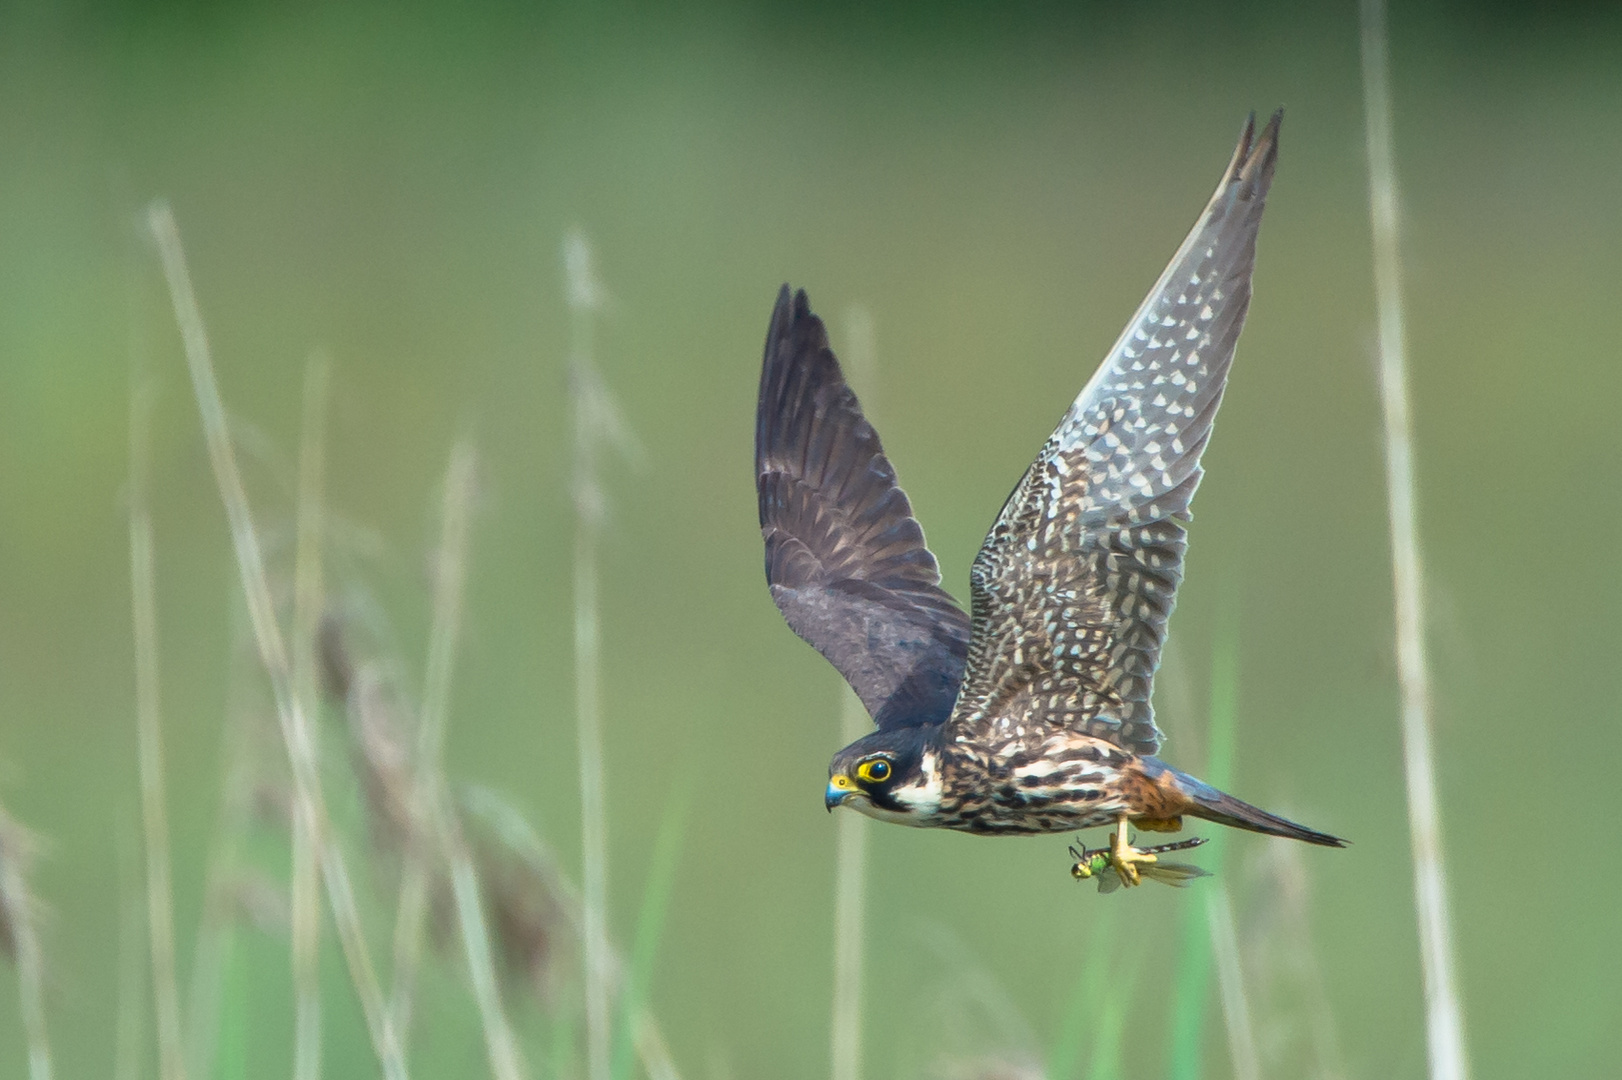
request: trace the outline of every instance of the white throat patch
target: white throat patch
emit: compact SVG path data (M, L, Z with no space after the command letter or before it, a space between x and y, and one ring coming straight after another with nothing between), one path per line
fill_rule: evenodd
M927 750L921 758L919 775L911 782L891 790L890 797L905 808L906 812L897 812L877 807L864 795L857 795L848 801L849 806L868 816L887 822L923 827L932 825L941 805L942 789L938 753Z

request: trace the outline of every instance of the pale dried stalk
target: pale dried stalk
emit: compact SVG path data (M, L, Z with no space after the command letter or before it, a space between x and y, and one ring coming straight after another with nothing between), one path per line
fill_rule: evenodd
M1232 907L1227 887L1218 881L1208 892L1206 906L1213 960L1216 968L1234 1080L1260 1080L1259 1058L1249 1002L1244 984Z
M611 1044L606 915L607 877L607 847L603 752L600 710L600 639L595 546L603 505L597 475L597 448L604 435L602 420L607 414L591 357L592 316L603 303L604 292L592 269L590 246L582 232L572 231L565 237L564 258L574 337L571 376L575 442L574 472L576 515L574 555L574 628L577 729L582 820L583 952L587 1080L610 1080Z
M463 792L464 805L492 827L501 844L520 859L529 870L535 887L542 890L560 913L569 933L583 941L583 904L579 890L562 874L550 852L526 820L499 795L487 789L474 787ZM634 1010L633 1044L648 1080L680 1080L656 1017L644 1004ZM608 956L607 981L610 995L620 993L625 975L626 961L610 943Z
M1385 0L1363 0L1361 6L1363 75L1379 357L1395 603L1395 636L1402 705L1402 730L1417 917L1425 992L1430 1075L1433 1080L1467 1080L1469 1072L1464 1040L1462 1007L1457 990L1431 732L1429 675L1424 640L1423 577L1418 536L1416 483L1406 365L1400 248L1400 220L1395 170Z
M447 843L453 893L474 995L481 1017L490 1067L495 1080L519 1080L523 1076L517 1045L503 1007L477 879L469 854L459 835L452 834Z
M407 837L396 916L392 1009L398 1031L409 1032L415 985L423 944L431 872L430 859L442 853L428 850L429 835L440 811L437 795L456 638L460 628L463 579L465 571L468 514L473 481L474 453L465 439L453 448L442 497L441 535L433 562L433 612L418 734L412 796L413 836Z
M241 581L251 621L276 704L278 721L291 765L296 799L311 824L337 932L375 1051L387 1080L404 1080L408 1070L387 1010L361 927L350 875L338 844L331 842L332 830L317 772L309 720L292 690L288 652L277 621L262 554L235 459L203 323L189 277L176 224L168 204L160 202L148 208L148 225L158 246L187 357L188 366L216 480L230 526Z
M136 712L143 833L145 844L149 953L161 1076L166 1080L185 1080L185 1067L176 974L169 839L164 786L164 761L161 724L154 565L152 528L146 501L150 388L138 378L132 383L129 428L130 479L129 486L129 533L136 687Z
M600 716L599 669L600 637L598 611L594 528L582 517L576 531L574 566L574 637L576 660L576 699L582 817L584 927L583 938L588 1065L588 1080L608 1080L610 1035L607 981L605 976L607 867L603 753Z
M27 873L36 845L33 836L0 806L0 948L9 944L17 971L20 1010L28 1055L30 1080L51 1080L53 1068L43 1001L44 961L37 929L38 905L28 886Z
M322 552L325 449L324 429L329 367L318 355L306 363L303 426L300 455L293 612L291 631L294 694L307 716L317 716L318 700L315 672L315 638L324 603ZM318 1080L321 1069L321 1006L319 986L319 959L321 924L319 868L313 824L301 805L295 803L292 815L292 859L290 909L292 974L295 992L294 1080ZM312 758L319 753L319 739L311 739Z
M1270 844L1256 850L1251 891L1258 901L1250 906L1240 936L1245 969L1253 975L1253 999L1261 1003L1258 1014L1269 1033L1258 1041L1271 1052L1271 1060L1264 1059L1263 1067L1277 1066L1292 1041L1305 1042L1316 1066L1313 1073L1294 1063L1296 1075L1314 1075L1320 1080L1338 1080L1345 1076L1338 1036L1310 926L1309 878L1301 844Z

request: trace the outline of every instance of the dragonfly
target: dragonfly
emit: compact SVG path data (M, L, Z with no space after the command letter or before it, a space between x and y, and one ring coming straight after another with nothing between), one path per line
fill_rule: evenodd
M1142 854L1150 858L1137 866L1141 875L1175 887L1185 887L1191 880L1209 875L1208 871L1190 864L1162 861L1158 857L1167 853L1191 849L1206 843L1206 837L1191 837L1186 839L1141 849ZM1099 893L1111 893L1124 883L1120 874L1114 871L1108 848L1089 849L1083 844L1069 846L1069 854L1076 860L1071 870L1072 876L1079 881L1097 879Z

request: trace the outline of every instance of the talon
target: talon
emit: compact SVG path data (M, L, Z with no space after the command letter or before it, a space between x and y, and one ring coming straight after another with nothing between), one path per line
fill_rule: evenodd
M1159 862L1155 853L1138 849L1127 841L1128 819L1124 816L1119 819L1117 831L1110 836L1109 863L1114 868L1125 886L1135 886L1141 883L1141 876L1138 867Z

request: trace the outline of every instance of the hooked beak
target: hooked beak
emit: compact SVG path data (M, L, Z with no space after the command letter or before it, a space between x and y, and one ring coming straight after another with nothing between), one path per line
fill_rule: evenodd
M846 775L840 774L831 777L825 792L825 806L829 812L853 796L859 793L855 783Z

